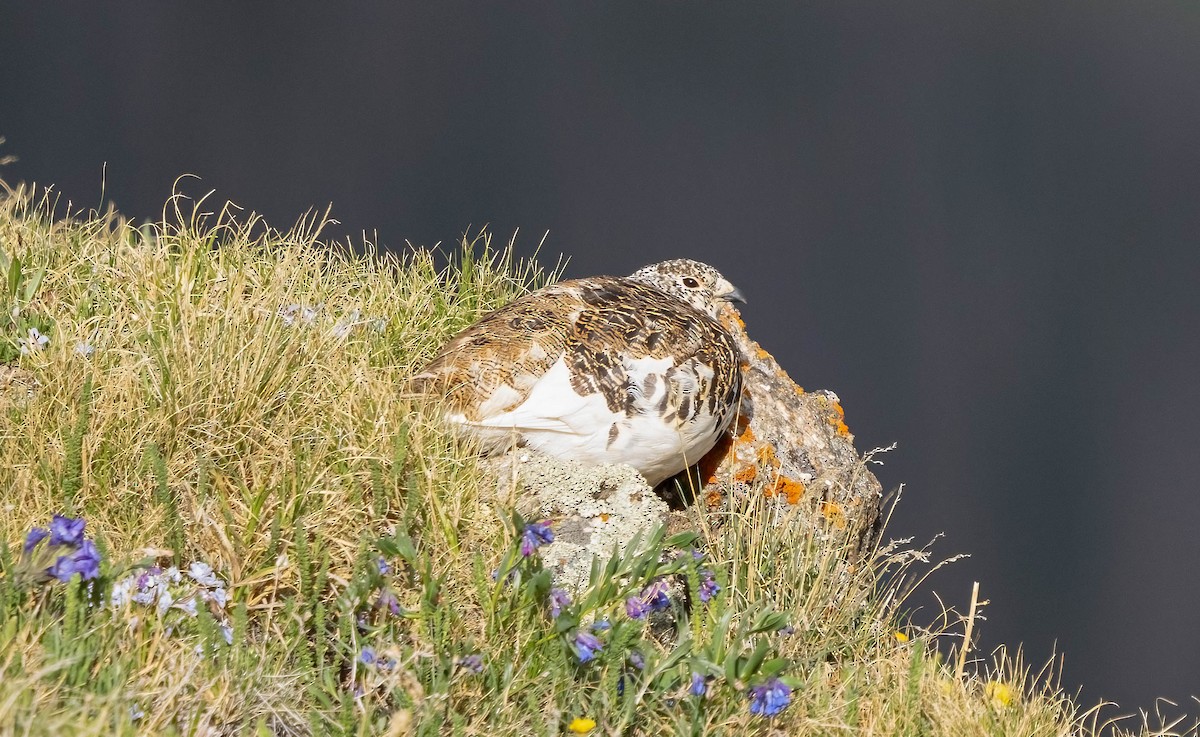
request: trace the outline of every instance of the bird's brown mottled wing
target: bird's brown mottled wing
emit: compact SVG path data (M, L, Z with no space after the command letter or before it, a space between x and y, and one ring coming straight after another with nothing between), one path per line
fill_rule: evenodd
M493 312L456 336L414 380L416 391L445 397L447 412L461 413L467 421L476 422L512 409L526 400L534 383L562 357L571 369L572 388L582 396L599 392L612 412L645 411L634 406L646 387L638 386L633 391L626 364L627 357L673 358L676 371L690 362L715 368L710 386L701 386L694 399L661 393L663 405L656 410L684 422L704 409L719 417L733 403L739 390L738 352L730 336L715 320L645 284L623 278L599 277L563 282L531 294Z
M469 422L484 419L484 407L489 415L509 410L518 405L527 397L534 382L562 356L579 303L563 282L525 296L488 314L453 338L443 349L413 380L412 386L417 392L445 397L447 412L461 412ZM498 406L487 405L505 386L509 389L505 396L511 398Z
M675 300L665 299L662 293L650 286L626 278L600 281L588 279L579 292L583 305L566 345L568 361L572 364L572 377L580 394L599 391L613 412L655 410L669 421L686 421L705 409L713 415L722 415L722 407L732 404L741 386L737 348L725 329L711 317ZM672 358L674 364L662 379L671 384L672 374L698 365L713 368L713 375L710 381L699 386L693 397L662 391L660 407L634 407L645 396L655 395L654 387L641 386L639 377L631 376L623 358Z

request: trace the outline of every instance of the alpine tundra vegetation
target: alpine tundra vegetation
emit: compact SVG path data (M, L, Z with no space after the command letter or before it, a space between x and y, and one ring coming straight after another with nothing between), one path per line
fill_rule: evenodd
M937 566L907 541L884 541L847 574L836 541L754 524L762 496L752 495L718 513L695 507L690 533L655 532L627 551L598 560L582 592L557 588L537 551L554 540L554 520L520 518L455 439L401 389L457 331L557 277L479 232L451 250L408 249L399 255L318 241L324 215L309 215L282 232L253 215L173 196L158 223L133 223L114 212L75 212L42 190L20 185L0 195L0 734L43 735L445 735L1084 735L1103 730L1155 736L1177 729L1147 719L1106 726L1098 710L1083 710L1056 685L1054 665L1030 669L1018 653L976 653L963 636L978 625L978 612L908 615L904 597Z

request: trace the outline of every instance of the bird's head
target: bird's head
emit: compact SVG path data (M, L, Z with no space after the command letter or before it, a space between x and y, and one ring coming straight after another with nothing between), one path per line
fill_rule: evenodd
M646 266L633 273L630 278L647 284L678 298L714 318L723 302L745 302L743 295L712 266L689 259L675 259Z

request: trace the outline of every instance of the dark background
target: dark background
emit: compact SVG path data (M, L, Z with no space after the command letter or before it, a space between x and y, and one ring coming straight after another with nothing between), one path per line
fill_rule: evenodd
M935 575L931 587L964 611L974 579L989 600L982 645L1024 643L1027 660L1042 664L1054 650L1065 654L1064 686L1090 702L1116 698L1127 711L1200 693L1200 598L1196 585L1200 501L1192 463L1200 446L1200 295L1200 5L1183 1L917 2L904 3L510 5L441 3L425 8L379 3L344 11L276 3L201 8L198 3L24 3L0 9L0 151L20 157L0 177L52 184L78 207L95 207L104 195L130 216L155 217L180 173L200 175L186 190L232 200L285 227L308 208L334 202L332 236L373 232L385 247L454 242L467 227L489 224L503 242L519 227L525 255L550 231L542 256L570 255L568 276L629 272L651 261L688 255L715 264L749 296L748 327L804 387L836 390L861 449L899 442L880 474L886 487L908 484L889 534L923 540L945 530L936 552L974 556ZM937 608L926 592L915 620L929 622Z

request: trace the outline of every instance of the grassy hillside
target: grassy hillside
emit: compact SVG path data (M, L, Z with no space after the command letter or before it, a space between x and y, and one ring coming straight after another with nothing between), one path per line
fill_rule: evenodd
M471 458L422 418L401 387L447 337L485 312L553 277L479 237L443 258L419 249L397 258L369 251L361 256L318 242L319 217L279 233L252 216L200 215L205 206L172 200L162 223L138 227L111 213L54 220L49 203L28 189L6 190L0 203L0 491L0 734L314 734L537 735L541 734L1060 735L1091 733L1096 725L1042 674L1009 659L941 658L937 645L961 641L965 619L950 613L930 629L902 619L906 586L930 568L919 552L889 547L849 575L834 575L838 550L818 549L802 531L763 534L753 500L721 520L724 533L652 539L649 553L604 562L588 591L564 602L530 550L538 538L482 480ZM648 587L671 575L685 580L691 595L660 601ZM644 619L630 601L664 605ZM696 530L712 530L714 520L696 519Z

